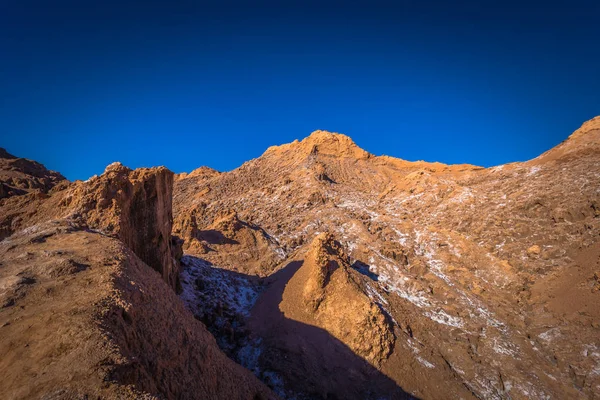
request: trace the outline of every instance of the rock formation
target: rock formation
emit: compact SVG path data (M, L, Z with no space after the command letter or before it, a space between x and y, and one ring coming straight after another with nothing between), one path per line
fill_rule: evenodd
M60 204L61 208L68 209L71 214L82 220L85 225L92 229L117 237L147 264L160 273L165 281L173 288L177 288L179 280L179 265L174 256L178 250L172 248L171 232L172 224L172 199L173 173L164 167L132 170L117 162L108 166L101 176L93 177L85 182L76 182L67 191Z
M21 195L35 191L46 193L59 183L65 180L63 176L56 172L47 170L43 165L31 160L16 157L10 154L4 149L0 147L0 199L16 195Z
M0 200L0 215L6 229L0 248L0 348L4 355L0 361L0 392L5 398L18 399L32 398L183 399L207 398L224 399L274 399L272 392L249 372L226 357L206 328L187 311L175 293L179 276L180 244L171 238L173 173L164 168L131 170L117 163L109 166L104 173L85 182L62 182L49 190L19 194ZM27 174L19 169L11 169L12 174ZM29 162L17 165L29 168Z
M348 258L344 253L339 242L335 241L332 235L321 232L311 243L303 260L302 266L286 286L280 308L286 317L308 324L321 327L345 344L356 354L378 366L386 359L392 349L394 337L390 322L382 310L367 295L359 273L351 269Z

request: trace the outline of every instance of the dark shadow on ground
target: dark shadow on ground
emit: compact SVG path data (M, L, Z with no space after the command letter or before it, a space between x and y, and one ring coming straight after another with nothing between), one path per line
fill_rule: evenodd
M357 355L347 346L323 329L286 318L279 308L286 285L303 264L297 261L291 263L265 280L266 287L251 310L251 314L244 326L244 335L248 335L249 342L259 343L260 353L255 374L280 394L296 395L302 399L350 400L387 399L412 399L416 398L405 392L391 379ZM235 279L243 278L255 281L254 277L220 269ZM230 356L233 352L227 351Z
M235 240L231 239L227 237L221 232L217 230L205 230L203 231L199 231L197 235L197 239L206 241L209 244L239 244L239 242Z
M375 273L370 271L370 267L369 265L358 260L357 260L350 266L358 272L365 276L374 281L378 281L379 277L379 275Z

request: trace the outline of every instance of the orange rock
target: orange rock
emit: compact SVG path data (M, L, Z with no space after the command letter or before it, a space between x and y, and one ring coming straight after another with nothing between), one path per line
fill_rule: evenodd
M527 249L527 254L531 257L535 257L540 255L541 251L541 249L539 245L533 245Z

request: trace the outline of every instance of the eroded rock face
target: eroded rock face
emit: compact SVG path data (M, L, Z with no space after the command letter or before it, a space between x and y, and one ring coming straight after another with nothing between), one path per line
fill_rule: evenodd
M600 277L600 197L600 118L586 123L559 146L530 161L489 168L408 161L369 154L344 136L318 130L304 140L272 148L234 171L221 173L205 168L177 176L174 192L175 234L184 238L185 266L182 298L198 319L206 322L230 355L284 397L308 399L428 398L499 399L552 398L594 399L600 388ZM19 196L0 188L8 196L0 200L0 284L0 333L2 350L0 391L17 398L52 396L156 397L179 398L199 394L209 398L259 398L271 395L265 387L223 357L206 331L183 309L170 289L176 286L177 267L171 257L181 255L181 242L170 237L170 173L162 168L132 171L115 163L101 176L71 185L61 181L46 191L34 189ZM146 263L161 272L163 282Z
M84 182L80 181L70 183L63 178L59 178L39 164L24 159L11 158L7 160L20 160L34 166L35 171L45 171L51 178L43 177L38 179L50 179L49 189L37 189L0 200L0 240L21 229L50 220L68 217L77 220L79 224L119 238L143 260L162 275L164 280L174 289L178 289L179 273L179 261L182 243L171 236L172 224L172 201L173 173L163 167L132 170L117 163L108 166L102 175L93 177ZM0 164L0 176L14 173L12 169L5 171Z
M165 168L131 170L119 164L111 164L102 175L83 182L70 183L62 181L46 192L37 190L0 199L0 271L0 376L0 391L3 397L14 399L44 398L163 399L276 399L275 395L249 372L226 357L203 324L194 318L174 293L179 277L178 260L182 255L182 242L171 235L172 215L171 207L173 174Z
M18 399L42 398L47 399L101 398L106 399L197 399L276 400L275 395L249 372L229 359L222 353L207 329L186 310L171 288L120 240L86 229L72 219L42 223L19 232L0 243L0 350L3 355L0 359L0 391L3 398Z
M385 314L366 294L361 276L350 267L348 256L344 252L341 245L331 234L322 233L314 239L304 257L302 266L286 287L280 307L286 317L322 327L359 355L371 363L378 365L385 360L392 350L395 339L391 325ZM298 293L302 293L304 309L298 303Z
M42 193L46 193L59 183L65 181L65 178L59 173L47 169L40 163L30 160L16 157L9 153L4 149L0 147L0 199L18 195L22 195L30 193L34 191Z
M117 162L108 166L102 176L94 177L85 182L75 182L62 199L61 206L70 210L71 214L82 220L89 227L119 238L147 264L160 273L165 281L176 290L179 284L179 262L176 256L179 251L171 240L172 216L172 199L173 173L164 167L131 170Z
M184 240L183 246L186 253L197 255L210 262L219 265L245 273L255 273L260 276L268 276L283 259L283 253L277 241L258 226L252 224L242 220L233 209L225 209L214 211L200 204L184 213L180 214L174 223L173 233ZM225 258L220 256L226 254Z

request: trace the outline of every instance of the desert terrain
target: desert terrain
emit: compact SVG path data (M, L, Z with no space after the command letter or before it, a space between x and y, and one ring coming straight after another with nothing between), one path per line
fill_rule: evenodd
M600 117L596 117L567 137L564 142L531 160L486 168L470 165L453 165L372 155L343 134L316 130L304 139L268 148L262 155L227 173L201 166L190 173L175 174L164 167L131 169L114 162L101 175L73 183L36 162L0 151L0 352L0 393L7 399L153 398L161 399L600 399Z

